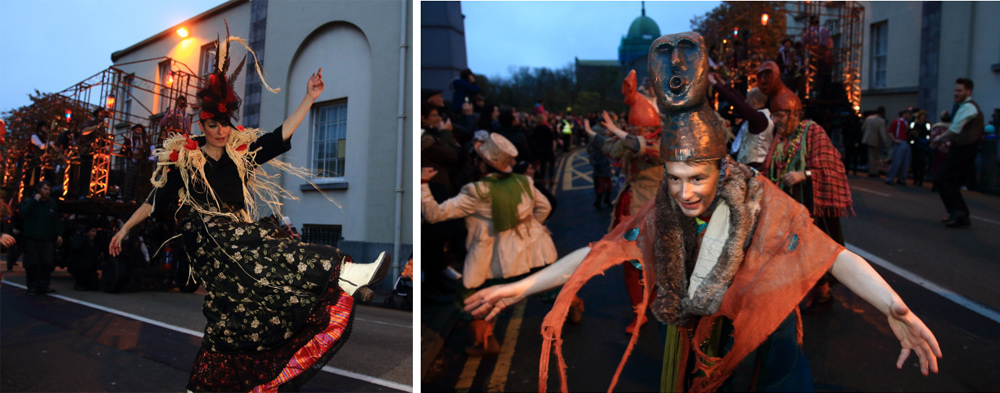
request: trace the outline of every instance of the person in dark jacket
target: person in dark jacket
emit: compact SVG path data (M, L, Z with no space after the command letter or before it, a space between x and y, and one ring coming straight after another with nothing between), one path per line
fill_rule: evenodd
M85 231L73 237L70 242L71 255L73 259L69 269L75 280L74 289L80 291L95 290L99 289L99 284L97 270L106 255L107 248L97 238L99 232L99 228L96 223L88 223Z
M523 161L532 162L534 157L527 137L521 128L516 115L514 113L513 108L505 108L500 111L499 117L500 129L496 132L509 140L514 145L518 152L517 159Z
M24 218L24 265L26 272L27 294L31 296L56 292L50 288L50 275L54 268L53 261L53 254L55 247L62 244L62 224L56 202L51 198L51 184L47 181L41 181L36 184L34 196L25 200L20 207L20 211Z
M449 86L453 93L452 102L453 112L457 113L461 113L463 104L470 102L476 94L480 92L480 88L476 82L476 78L474 74L470 69L466 68L460 74L459 78L454 79Z

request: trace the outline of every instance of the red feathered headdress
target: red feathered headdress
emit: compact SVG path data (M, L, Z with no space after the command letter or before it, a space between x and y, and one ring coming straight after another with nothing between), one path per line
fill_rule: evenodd
M231 75L227 77L225 73L229 66L230 37L229 33L228 22L226 22L227 39L223 42L218 38L216 42L217 51L216 62L212 72L202 88L197 94L201 108L200 119L204 120L213 119L223 124L232 125L234 120L239 120L238 110L241 104L241 100L235 93L233 89L233 83L238 76L246 60L245 56Z

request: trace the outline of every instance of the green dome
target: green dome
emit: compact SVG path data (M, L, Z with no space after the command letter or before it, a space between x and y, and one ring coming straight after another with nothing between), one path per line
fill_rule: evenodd
M654 40L660 36L660 31L658 26L654 20L644 15L642 15L635 19L630 26L626 39L650 40Z

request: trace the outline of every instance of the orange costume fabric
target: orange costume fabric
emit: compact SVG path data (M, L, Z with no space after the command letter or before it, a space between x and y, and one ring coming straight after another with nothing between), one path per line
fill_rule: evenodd
M833 241L814 225L806 208L792 199L760 173L754 179L761 184L760 210L752 237L741 266L723 296L721 306L714 315L698 317L692 326L679 327L683 337L694 337L690 340L682 339L682 360L678 366L682 376L678 382L677 391L713 391L719 388L741 361L771 335L797 306L819 278L830 268L843 247ZM655 266L656 220L656 200L650 200L634 215L613 230L600 241L591 244L591 251L563 287L552 309L546 316L542 325L543 344L539 367L539 392L546 392L550 352L554 345L559 367L562 391L567 392L566 364L561 352L562 328L572 300L583 285L593 277L624 261L636 259L642 264L644 287L650 288L657 283ZM700 351L698 345L707 339L713 322L722 315L732 320L734 343L730 351L721 358L709 358ZM698 378L682 374L692 349L700 360L697 368L705 371L705 376ZM639 328L633 334L608 390L613 390L626 361L638 339ZM651 302L651 291L645 291L638 314L644 318ZM799 339L801 343L801 323L799 319Z

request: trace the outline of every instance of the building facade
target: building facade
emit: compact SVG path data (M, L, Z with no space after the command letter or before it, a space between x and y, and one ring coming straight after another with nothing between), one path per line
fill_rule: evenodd
M973 80L975 85L973 97L980 105L989 123L1000 106L1000 24L996 23L995 16L1000 14L1000 2L863 2L865 9L865 21L861 110L873 110L879 106L884 106L890 119L895 117L897 112L911 106L917 106L927 111L930 122L939 121L940 111L952 111L954 80L963 77Z
M244 38L257 54L267 84L281 90L275 94L261 88L250 56L234 87L243 97L241 124L269 131L279 126L304 97L308 77L322 67L326 87L292 138L292 149L278 159L313 172L308 180L282 173L280 184L291 193L281 213L291 219L306 241L336 245L359 261L372 260L381 250L394 253L394 267L397 274L413 249L412 130L412 1L380 1L292 2L232 0L112 55L114 67L158 83L173 76L194 73L204 75L214 61L214 41L225 34L226 21L231 35ZM131 117L155 117L173 106L172 99L158 92L138 89L128 96L143 104L131 106ZM247 51L233 41L230 72ZM192 98L198 87L190 83L181 87ZM189 35L182 39L175 31L183 26ZM195 116L192 133L200 133ZM340 209L327 199L331 198L341 205Z

